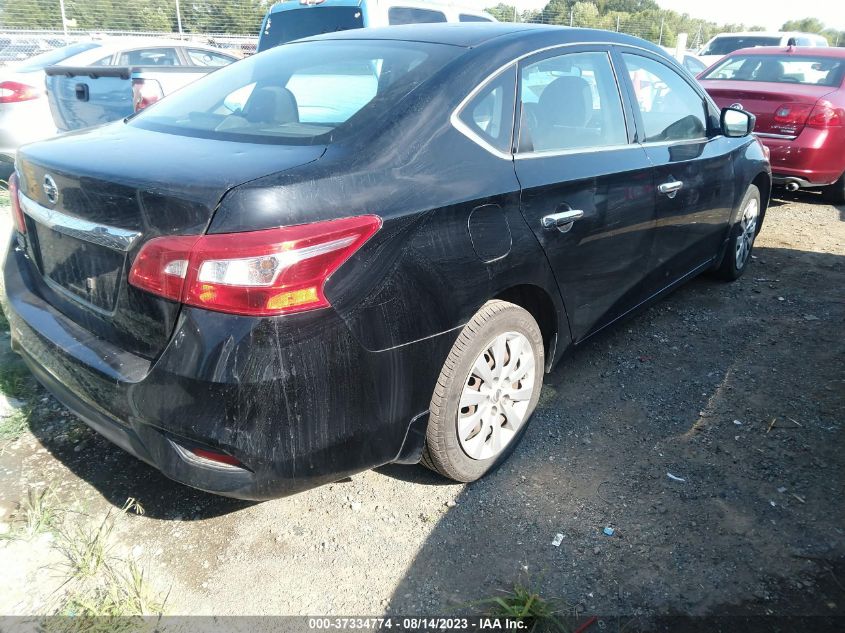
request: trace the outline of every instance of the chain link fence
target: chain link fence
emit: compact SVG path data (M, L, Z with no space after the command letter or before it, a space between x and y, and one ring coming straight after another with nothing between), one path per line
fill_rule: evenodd
M7 65L59 46L82 40L124 36L181 39L206 43L247 54L254 52L262 19L274 0L134 0L127 2L116 0L0 0L0 65ZM686 49L697 50L716 33L746 30L746 25L736 24L719 25L672 11L651 8L634 13L619 11L601 12L595 2L551 0L542 10L521 10L512 5L491 2L487 10L500 21L528 22L604 29L630 34L670 48L676 47L680 33L686 34Z

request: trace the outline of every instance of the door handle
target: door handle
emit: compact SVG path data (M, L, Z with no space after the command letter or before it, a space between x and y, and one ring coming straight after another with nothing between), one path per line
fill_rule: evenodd
M678 191L682 188L684 183L681 181L672 181L663 183L658 186L658 192L665 194L670 198L674 198Z
M574 221L583 217L585 213L581 210L568 210L544 216L542 220L543 227L547 229L556 228L563 233L568 232L571 228Z

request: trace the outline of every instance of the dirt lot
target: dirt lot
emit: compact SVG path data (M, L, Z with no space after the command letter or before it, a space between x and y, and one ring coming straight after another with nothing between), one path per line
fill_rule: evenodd
M520 582L588 613L646 616L657 613L814 615L845 616L845 315L845 207L826 206L813 194L785 194L770 208L749 272L734 285L699 278L657 305L570 354L546 380L540 404L523 443L503 469L469 486L449 484L421 467L390 466L286 499L254 505L211 496L175 484L86 429L45 393L17 375L5 332L0 342L6 386L33 405L20 438L0 441L0 529L13 537L0 541L0 614L37 614L69 609L67 575L79 579L79 561L70 564L77 535L90 533L111 512L104 557L117 569L143 569L145 589L172 614L438 614L450 609L473 610L467 602L494 596ZM129 497L136 499L146 512L117 513ZM616 529L612 537L601 534L606 525Z

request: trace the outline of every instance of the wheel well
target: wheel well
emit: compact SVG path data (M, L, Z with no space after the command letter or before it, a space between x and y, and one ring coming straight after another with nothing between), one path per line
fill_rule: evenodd
M521 307L529 312L537 322L542 333L547 364L551 362L550 356L554 352L553 347L554 339L557 333L557 312L553 303L547 292L538 286L530 285L520 285L509 288L493 298L498 299L512 303Z
M769 203L771 192L771 180L767 173L761 172L753 179L751 184L755 185L759 189L761 196L761 210L759 226L762 227L763 220Z

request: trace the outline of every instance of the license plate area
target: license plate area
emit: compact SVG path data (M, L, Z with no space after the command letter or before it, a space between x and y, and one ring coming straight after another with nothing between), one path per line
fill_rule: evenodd
M42 273L47 281L65 291L74 297L102 311L111 312L115 310L119 288L125 262L125 253L61 233L38 222L34 222L36 230L37 248Z

